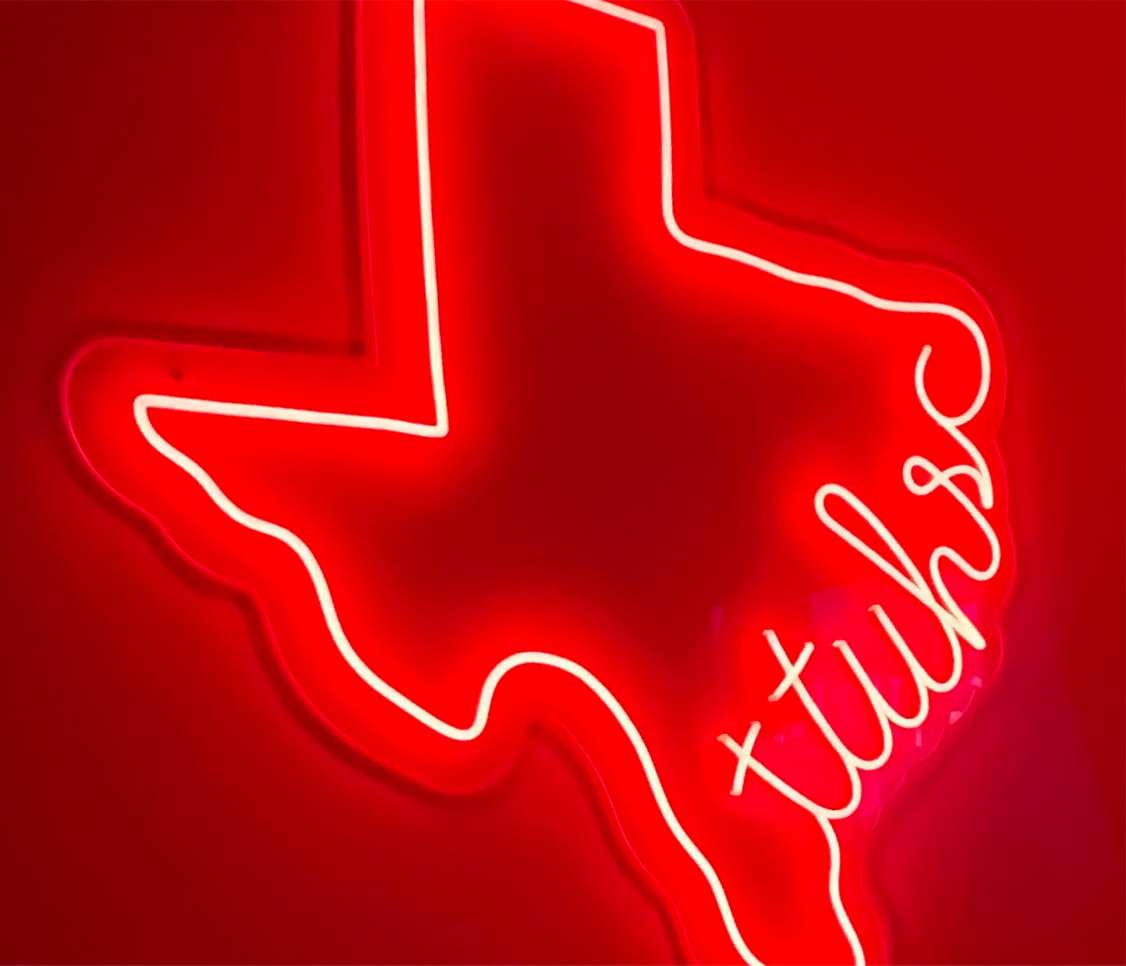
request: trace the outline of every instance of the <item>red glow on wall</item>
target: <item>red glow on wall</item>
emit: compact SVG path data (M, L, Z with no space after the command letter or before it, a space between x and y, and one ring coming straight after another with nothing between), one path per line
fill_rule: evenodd
M298 293L283 323L199 314L138 327L93 322L64 367L61 401L69 441L102 496L172 552L176 568L252 600L283 690L336 750L421 802L452 803L503 788L543 734L578 765L634 883L659 907L681 957L703 961L873 961L890 955L895 907L873 873L872 838L891 799L937 751L956 744L990 698L1005 647L1021 646L1004 621L1017 552L1001 446L1008 410L1010 320L956 273L921 261L887 258L714 198L708 187L697 54L685 14L675 6L602 2L435 4L418 2L346 8L341 48L309 54L341 73L342 151L331 180L348 226L319 269L340 272L353 312ZM527 805L526 821L553 827L568 815L545 789ZM137 674L156 691L179 691L176 668L161 663ZM903 214L872 215L871 244ZM156 623L151 640L192 629ZM110 560L91 544L87 561Z
M256 594L295 687L349 744L414 781L446 791L469 790L502 773L531 722L561 730L587 751L628 847L678 912L686 948L706 959L864 959L882 942L858 867L862 824L903 774L892 730L918 734L912 750L932 747L995 666L1007 535L995 441L1002 380L991 315L970 288L944 272L871 260L710 204L700 190L691 45L678 22L600 0L521 10L428 13L422 3L359 10L356 104L361 276L375 334L349 355L112 339L83 350L67 373L64 401L81 454L105 485L152 518L187 557ZM607 150L542 173L524 152L499 160L479 185L482 144L460 93L487 28L534 50L538 69L582 103L555 113L593 123ZM472 216L473 198L508 191L513 179L541 178L530 234L492 230ZM571 356L523 357L520 328L583 328L560 336ZM575 272L603 279L584 305L568 304L566 279ZM837 653L813 663L812 638L793 659L782 640L800 635L831 642ZM552 198L568 197L569 214L553 217Z

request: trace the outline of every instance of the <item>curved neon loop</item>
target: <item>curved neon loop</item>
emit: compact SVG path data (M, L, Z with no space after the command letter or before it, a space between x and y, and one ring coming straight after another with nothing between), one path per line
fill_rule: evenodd
M1000 566L1000 547L990 525L951 479L963 475L974 481L983 510L993 507L993 481L982 454L960 429L981 411L990 390L990 356L980 325L964 311L944 303L891 300L837 279L797 271L745 251L692 236L679 225L674 209L671 104L666 28L660 20L602 0L569 0L575 4L650 31L655 41L660 119L662 213L667 230L676 241L693 251L738 263L798 286L830 291L892 314L944 316L961 324L973 339L982 372L977 392L963 411L952 415L938 410L926 390L926 370L932 347L922 347L914 375L917 396L925 412L964 449L969 462L943 471L919 456L904 465L904 485L920 496L942 487L958 499L988 537L992 556L986 568L974 568L950 547L937 548L929 562L933 591L878 518L846 488L830 483L817 492L815 510L824 523L938 615L957 657L951 678L939 683L925 673L881 607L872 611L906 661L920 690L921 710L909 719L887 707L845 642L836 642L880 715L886 747L875 760L859 760L842 744L804 688L800 675L809 651L790 663L772 630L766 636L787 675L771 699L793 688L848 766L853 793L844 808L828 809L808 799L769 772L751 753L761 725L754 721L742 746L725 734L719 737L739 758L732 794L739 794L749 769L811 813L825 836L829 852L828 891L833 911L857 965L865 961L864 951L842 901L840 891L840 846L832 822L853 812L861 794L858 771L881 767L890 752L890 723L913 728L927 716L926 692L950 690L962 675L957 636L980 648L985 642L945 589L938 568L946 560L979 581L991 578ZM431 191L427 87L425 0L413 0L414 85L420 217L429 361L435 414L432 422L417 422L367 414L345 413L147 393L135 397L132 411L141 436L161 455L195 480L216 506L238 525L283 543L301 560L312 582L329 634L346 663L374 692L423 725L452 741L471 742L486 730L495 693L505 675L526 664L553 668L580 681L608 710L632 746L659 811L671 834L705 879L731 943L746 963L761 964L742 935L720 876L678 820L642 734L614 694L586 667L562 656L539 650L516 652L495 665L485 678L472 720L461 727L439 718L374 672L357 654L341 625L327 579L313 552L294 532L238 507L199 464L168 442L151 424L152 411L173 411L381 431L427 438L445 438L450 426L443 367ZM824 505L830 495L846 500L863 516L890 549L902 571L833 518ZM916 470L930 475L924 484L915 482Z

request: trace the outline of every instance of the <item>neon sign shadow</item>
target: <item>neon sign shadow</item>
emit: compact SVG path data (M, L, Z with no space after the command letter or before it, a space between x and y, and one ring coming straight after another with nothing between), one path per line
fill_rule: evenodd
M973 563L957 549L942 544L931 552L924 574L879 515L851 489L835 482L823 484L814 495L814 514L826 528L918 602L936 621L950 649L953 670L940 680L926 672L899 628L879 603L870 608L881 629L906 663L920 704L915 714L900 713L886 699L846 641L834 643L875 712L882 739L880 753L867 757L855 753L835 731L802 677L815 646L810 642L791 660L774 629L763 632L783 675L769 696L772 703L792 693L845 766L851 791L843 805L826 805L801 791L757 758L754 750L763 725L753 720L741 741L726 732L717 737L735 758L730 794L741 796L751 773L813 817L825 838L825 889L837 923L856 964L865 962L865 952L841 895L841 848L834 824L855 813L862 799L861 773L882 769L892 754L892 724L903 731L919 727L929 718L929 695L950 692L963 679L962 645L981 651L987 637L961 607L944 574L949 566L976 583L993 581L1002 568L1002 542L988 516L996 504L994 475L984 454L966 432L990 399L995 383L990 348L980 323L964 310L940 301L911 301L884 297L841 279L800 271L732 246L711 241L686 231L678 220L674 186L673 103L667 28L662 19L601 0L568 0L573 4L648 32L653 38L660 123L660 206L665 229L678 244L700 255L735 263L787 285L826 292L893 317L941 317L958 324L971 338L980 372L970 404L952 414L936 404L927 385L932 346L926 344L917 356L914 373L915 400L936 428L960 449L962 461L944 468L919 453L903 462L902 487L918 498L941 492L953 498L978 530L988 551L985 563ZM495 664L482 681L473 716L467 721L447 721L383 677L363 659L348 637L324 568L307 543L292 530L246 510L225 493L210 473L158 431L150 417L159 412L194 413L231 419L373 431L441 441L452 431L443 360L431 176L425 0L412 0L413 104L426 341L433 420L415 421L357 412L305 408L167 393L142 392L131 400L134 423L149 447L193 480L222 514L242 528L283 545L297 558L313 587L323 621L340 657L371 692L449 743L472 743L487 731L500 682L520 667L537 666L564 674L580 684L603 706L631 747L652 800L670 836L704 881L730 945L743 962L758 964L754 936L744 933L721 874L687 829L667 791L650 746L622 700L584 664L546 650L519 650ZM868 537L834 516L833 507L842 505L864 521Z

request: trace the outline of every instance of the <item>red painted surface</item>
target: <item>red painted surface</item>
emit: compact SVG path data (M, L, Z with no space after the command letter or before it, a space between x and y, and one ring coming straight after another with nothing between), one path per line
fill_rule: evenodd
M12 158L17 250L7 269L15 301L7 397L19 469L10 585L16 618L10 662L9 937L11 959L661 959L682 954L652 889L623 863L582 770L557 740L534 738L499 786L467 800L425 795L344 750L295 697L247 607L188 568L93 484L66 445L55 394L65 359L87 337L120 330L175 336L227 333L263 346L285 338L344 348L362 338L348 132L347 30L332 6L246 8L4 10L19 43L9 95L23 153ZM1002 435L1021 572L1005 625L1005 665L986 697L880 819L870 877L896 960L1061 961L1121 958L1121 151L1121 12L1112 8L978 8L807 8L691 7L702 75L705 177L716 197L959 270L990 301L1005 345L1009 385ZM501 329L491 340L519 360L557 353L542 371L561 379L592 364L591 337L566 321L637 301L569 256L576 237L604 237L588 203L616 192L635 132L593 84L599 71L630 77L605 56L574 70L572 34L531 50L451 8L449 21L477 42L448 45L449 63L464 57L461 110L492 105L474 133L476 176L505 172L505 193L469 191L453 282L469 300L482 273L523 280L506 293L508 312L479 315L508 326L552 285L537 264L568 268L553 329ZM386 459L359 480L353 446L326 444L316 476L292 461L293 439L241 440L228 474L260 493L334 479L333 511L352 521L386 479ZM440 540L403 533L399 565L447 573L442 590L495 587L471 548L515 541L477 512L455 519ZM713 601L703 574L653 597L660 561L692 558L699 536L686 521L678 541L652 549L650 583L632 592L638 625L675 644L678 618ZM763 350L751 413L757 447L776 445L796 405L832 404L826 372L795 391ZM500 364L453 325L453 340L476 380L460 393L491 416L502 410L486 391ZM602 194L563 177L554 218L502 200L531 190L548 171L603 176ZM619 581L622 568L584 554L572 566L590 594ZM455 593L438 608L403 608L436 635L461 606ZM644 214L640 201L616 227L636 250ZM567 137L557 120L587 97L581 137ZM562 490L580 490L585 476L563 465L544 475ZM552 222L537 251L512 244L520 229ZM1045 47L1072 62L1049 79L1036 72ZM399 452L391 468L410 481L419 463ZM658 650L667 675L683 683L668 644ZM726 503L707 491L698 502L719 518ZM599 360L616 350L613 332L599 331ZM555 76L541 72L546 50L562 51ZM676 506L696 479L664 487ZM925 37L927 58L903 48L906 37ZM608 436L598 458L626 458ZM543 555L556 566L572 535ZM196 430L198 445L231 443ZM409 372L395 398L410 400ZM535 597L536 629L548 604Z

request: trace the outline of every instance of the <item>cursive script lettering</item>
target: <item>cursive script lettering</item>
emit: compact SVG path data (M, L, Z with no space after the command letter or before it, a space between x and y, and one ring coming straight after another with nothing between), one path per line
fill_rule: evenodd
M863 796L860 773L879 769L889 761L893 747L892 725L904 730L920 727L930 714L930 694L949 692L960 682L964 670L963 643L979 651L986 647L986 638L953 596L942 574L947 563L975 582L985 582L997 575L1001 562L1001 546L995 531L985 515L994 502L993 480L983 455L962 429L979 414L988 395L991 375L989 354L979 325L959 312L958 319L974 338L981 374L971 404L957 415L944 412L933 402L925 380L932 347L924 346L917 360L914 383L917 399L925 414L963 450L969 461L942 469L923 455L912 455L903 462L902 483L910 494L923 498L943 490L956 502L981 534L989 551L985 565L973 565L958 550L943 544L930 552L925 576L879 515L851 490L835 482L820 486L814 497L815 513L825 526L919 602L935 618L951 652L951 671L947 677L937 680L925 668L881 604L871 605L870 612L904 663L918 695L918 711L906 716L891 705L848 643L842 639L833 642L871 706L881 735L880 752L872 757L860 757L839 736L801 678L815 645L807 641L795 660L790 659L773 629L765 629L764 637L784 676L767 700L774 702L791 690L797 696L813 725L840 759L849 780L849 795L842 804L823 804L797 789L756 757L754 751L763 723L752 722L742 743L723 733L717 739L734 754L737 764L730 794L742 795L748 770L822 822L844 819L855 812ZM875 539L873 543L839 520L831 510L831 500L841 501L866 524ZM961 477L971 481L973 498L955 481Z

